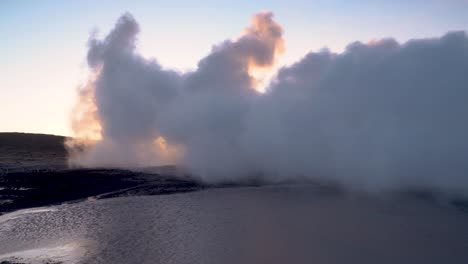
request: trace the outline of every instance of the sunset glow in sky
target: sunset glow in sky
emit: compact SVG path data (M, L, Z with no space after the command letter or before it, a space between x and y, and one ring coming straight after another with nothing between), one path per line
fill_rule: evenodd
M333 51L340 52L351 42L358 40L366 43L390 36L400 41L416 38L440 36L448 31L468 29L468 1L460 0L437 1L433 0L398 1L309 1L301 0L279 1L114 1L15 1L5 0L0 2L0 32L2 36L0 43L0 97L1 101L0 116L0 132L11 131L71 135L69 117L76 98L76 88L88 80L88 71L86 63L87 41L91 34L106 35L123 12L130 12L140 24L141 30L137 50L147 58L154 58L165 67L182 71L194 69L201 58L208 54L212 46L226 39L235 39L241 35L251 16L261 10L271 10L284 30L285 50L279 61L279 65L288 65L298 60L308 52L327 47Z

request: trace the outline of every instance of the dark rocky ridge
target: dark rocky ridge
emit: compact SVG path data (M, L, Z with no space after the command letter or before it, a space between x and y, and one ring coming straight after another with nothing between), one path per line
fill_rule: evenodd
M0 177L0 197L3 202L0 206L0 214L6 212L18 209L41 206L56 204L91 198L100 199L122 196L137 195L148 195L165 194L198 190L203 186L195 182L162 175L153 173L146 173L112 169L76 169L70 170L15 172L6 174Z
M204 187L200 184L182 176L174 177L175 167L154 168L143 171L133 171L117 169L68 169L66 165L66 151L63 144L66 138L59 136L18 133L0 133L0 214L19 209L56 204L91 198L96 199L133 195L146 195L167 194L177 192L195 191Z
M0 174L9 172L10 171L22 171L26 170L31 171L37 169L65 169L67 153L64 144L66 137L61 136L37 134L19 133L0 133Z
M172 166L159 167L136 171L106 168L84 169L68 169L66 163L66 151L63 144L66 138L58 136L18 133L0 133L0 214L20 209L34 207L51 205L88 199L100 199L123 196L148 195L166 194L199 190L205 188L214 188L248 186L259 186L269 184L257 176L246 182L226 182L213 185L207 185L196 181L189 175L185 175ZM404 199L413 198L421 199L430 202L438 202L441 196L429 190L401 190L401 192L394 193L390 196ZM306 184L315 185L314 192L338 195L343 194L344 189L332 183L315 182L298 180L294 182L285 182L277 184ZM463 211L468 212L468 201L463 197L443 197L443 200Z

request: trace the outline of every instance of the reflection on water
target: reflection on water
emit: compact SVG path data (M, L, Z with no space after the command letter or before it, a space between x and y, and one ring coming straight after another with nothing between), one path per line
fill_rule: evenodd
M62 261L66 263L387 263L468 263L468 215L449 207L439 206L418 200L398 201L385 201L320 192L311 187L271 187L220 189L173 195L120 198L86 202L43 209L25 210L0 216L0 260L19 260L27 262L42 261Z
M36 248L20 251L0 255L0 259L3 260L15 263L21 262L36 263L45 263L49 264L58 263L79 263L87 253L90 249L87 249L87 243L79 242L71 242L73 243L66 244L59 246L54 247Z

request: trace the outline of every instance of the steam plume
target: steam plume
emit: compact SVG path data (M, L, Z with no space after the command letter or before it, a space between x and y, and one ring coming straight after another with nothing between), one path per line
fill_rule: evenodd
M269 181L285 180L299 177L333 181L355 188L379 189L384 188L425 188L462 193L468 191L468 127L466 98L468 98L468 40L465 32L451 32L439 38L414 40L401 44L392 39L386 39L366 44L356 42L349 45L344 52L339 54L324 50L307 54L303 59L289 67L281 68L265 94L260 93L255 89L258 82L254 73L255 69L270 69L284 49L282 29L273 19L272 13L265 12L254 15L251 24L238 39L225 41L213 47L212 52L200 61L195 72L180 73L162 68L156 61L143 58L135 51L135 41L140 28L129 13L121 17L112 31L102 40L92 37L89 43L88 63L96 78L81 90L79 103L74 112L73 127L81 136L89 128L99 132L98 142L69 157L72 164L83 166L107 166L130 167L175 163L190 169L195 176L210 182L245 180L253 176ZM80 110L84 104L86 111Z

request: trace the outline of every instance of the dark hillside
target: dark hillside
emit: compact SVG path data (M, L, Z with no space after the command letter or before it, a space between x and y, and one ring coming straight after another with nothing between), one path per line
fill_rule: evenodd
M7 148L14 149L25 149L38 151L49 150L54 150L59 152L63 152L65 150L63 144L66 137L61 136L40 134L20 133L12 133L8 132L6 133L0 133L0 148L3 149Z
M9 168L11 169L20 167L25 168L35 167L64 166L66 162L66 152L64 144L66 137L60 136L39 134L17 133L0 133L0 168Z

